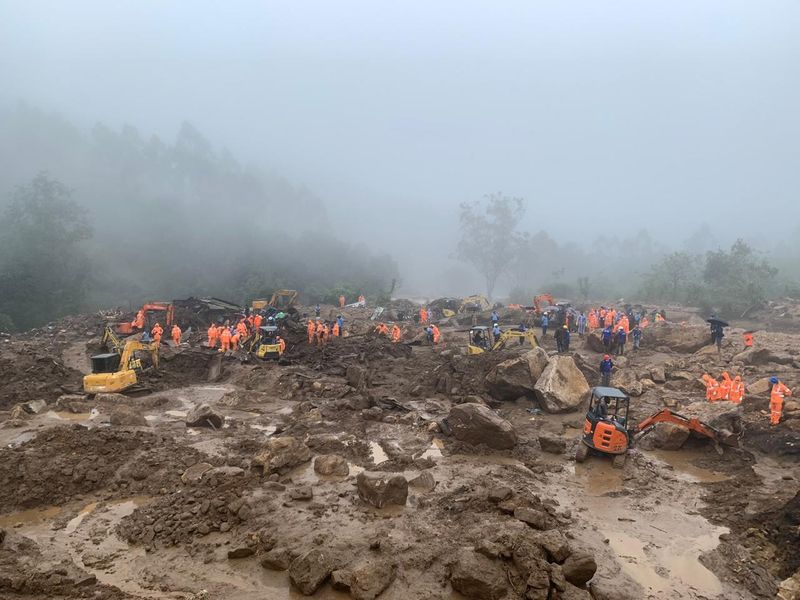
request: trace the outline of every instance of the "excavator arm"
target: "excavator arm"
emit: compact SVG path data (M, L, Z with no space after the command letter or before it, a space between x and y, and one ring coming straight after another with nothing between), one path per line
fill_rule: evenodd
M638 439L651 431L659 423L672 423L709 438L716 443L724 443L728 441L724 435L720 431L693 417L687 417L674 412L669 409L665 408L652 415L639 423L634 432L635 436L634 439Z
M533 331L528 330L524 332L516 330L507 330L501 334L492 347L492 351L501 350L510 339L515 339L522 338L528 341L532 347L538 347L538 341Z

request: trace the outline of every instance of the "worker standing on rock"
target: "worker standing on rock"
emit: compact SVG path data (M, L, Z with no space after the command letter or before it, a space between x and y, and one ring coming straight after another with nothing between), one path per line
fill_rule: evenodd
M173 326L171 330L171 336L173 341L176 345L180 345L181 341L182 332L180 328L176 322Z
M428 317L428 313L425 307L421 307L419 311L419 313L420 323L423 324L427 323Z
M549 325L549 319L547 315L548 314L543 314L541 318L541 322L542 336L546 337L548 325Z
M229 328L226 327L221 330L220 337L221 347L219 351L220 352L224 353L230 350L231 333Z
M502 331L498 323L494 323L493 325L492 332L493 338L495 343L496 343L502 334Z
M491 314L491 319L493 324L498 323L499 321L499 316L496 310L493 310Z
M633 341L633 350L638 351L640 347L641 338L642 332L638 324L636 324L631 332L631 336Z
M615 351L617 355L624 355L624 347L627 337L625 330L621 327L619 327L616 334L616 349Z
M769 379L772 386L770 397L770 424L774 426L778 425L781 419L784 399L785 396L792 396L792 391L776 377L774 376Z
M280 347L280 351L282 355L285 351L286 347L286 343L284 339L278 335L276 339Z
M345 306L346 300L344 295L340 295L339 298L339 306L340 308L344 308Z
M394 343L397 343L401 341L402 334L401 330L398 326L397 324L394 324L391 331L391 338Z
M332 337L339 337L340 335L340 330L339 326L338 321L334 321L331 329Z
M344 330L344 318L341 314L337 316L338 334L340 337L343 336Z
M555 327L554 336L556 342L557 348L557 352L560 353L563 351L563 346L564 328Z
M163 334L163 329L158 322L157 322L152 329L151 332L153 339L159 345Z
M308 344L314 344L315 338L316 329L315 322L309 318L307 326Z
M318 319L320 317L321 313L321 308L319 304L318 303L315 307L315 315Z
M209 348L215 348L218 337L218 332L216 326L212 323L209 328L207 332L208 338L207 344Z
M613 369L613 362L609 354L605 354L600 364L599 370L601 375L601 385L608 387L610 383L611 374Z
M440 341L441 336L440 331L437 325L435 324L431 324L432 336L432 340L434 345L438 344Z
M244 318L237 323L236 331L239 335L240 339L245 339L248 335L247 325L245 323Z
M613 335L610 327L605 327L602 332L602 341L606 352L610 353L612 345L612 341Z

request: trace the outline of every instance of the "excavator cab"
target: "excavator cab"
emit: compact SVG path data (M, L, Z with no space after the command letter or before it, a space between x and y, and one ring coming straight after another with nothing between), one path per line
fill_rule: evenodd
M88 394L124 392L138 385L137 373L142 372L148 369L158 367L158 344L154 342L143 342L129 339L124 345L120 353L114 352L91 356L92 368L92 373L84 376L83 381L84 392Z
M624 463L626 453L631 444L631 437L628 427L629 408L630 398L619 389L610 387L599 386L592 389L589 406L586 416L581 441L576 452L576 462L583 462L591 451L614 456L614 466L621 467Z
M261 326L259 329L258 340L255 347L255 353L257 357L264 360L273 359L278 360L282 354L280 343L277 339L279 329L275 326Z
M492 346L491 337L491 331L489 327L485 326L475 326L470 329L468 335L468 345L467 349L469 355L481 354L490 350Z

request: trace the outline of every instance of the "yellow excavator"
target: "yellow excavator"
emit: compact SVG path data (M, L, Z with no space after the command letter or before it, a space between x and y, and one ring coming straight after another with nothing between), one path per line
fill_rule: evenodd
M299 293L295 290L280 289L274 292L270 299L256 299L252 301L251 308L256 311L263 310L269 307L283 312L287 312L294 307L299 297Z
M144 342L137 340L131 340L123 341L118 338L111 327L107 325L102 342L111 352L91 356L92 373L84 376L83 383L84 392L89 394L121 392L130 389L138 384L137 372L141 372L149 368L158 368L158 343L154 341L150 342Z
M468 353L470 355L482 354L487 351L497 351L502 349L510 340L520 340L523 344L526 340L532 347L538 347L538 341L532 330L523 331L515 330L507 330L501 333L502 334L491 343L491 328L484 326L474 326L469 330Z

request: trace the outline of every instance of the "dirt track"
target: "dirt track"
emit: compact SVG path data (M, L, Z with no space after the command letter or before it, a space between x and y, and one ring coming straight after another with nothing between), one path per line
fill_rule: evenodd
M599 456L577 465L571 457L584 420L580 410L559 414L531 413L532 400L498 401L488 394L483 379L495 364L526 352L518 346L478 358L460 355L466 337L443 324L444 344L434 349L424 343L395 345L370 335L369 310L355 309L346 314L350 336L321 349L305 345L303 334L289 334L290 347L282 364L242 362L243 355L226 357L219 381L204 380L211 354L193 337L182 351L166 350L161 372L146 381L153 393L140 397L67 395L80 389L80 372L101 328L96 320L72 319L51 329L18 336L0 346L0 363L11 376L0 383L0 528L0 598L301 598L285 567L292 563L292 577L334 570L314 598L370 597L385 586L380 598L461 598L457 588L475 597L610 598L775 598L778 584L798 570L800 418L769 429L766 396L749 394L740 412L745 428L741 449L726 448L721 457L708 442L690 439L680 451L636 449L621 470ZM653 383L631 401L634 421L668 405L681 407L704 396L695 378L732 367L741 348L732 333L721 354L676 352L667 347L645 347L623 367L641 381L653 367L665 366L665 383ZM518 443L506 450L470 445L444 434L436 423L454 407L477 396L513 425ZM796 335L764 332L756 338L782 361L739 365L748 384L776 372L792 387L797 384ZM358 495L355 477L364 470L403 475L410 484L406 506L373 507ZM268 441L288 436L301 443L284 467L262 469L257 458ZM225 419L222 428L186 427L186 414L205 403ZM574 335L572 353L593 386L599 356ZM588 586L572 585L576 559L591 556L598 567ZM315 471L315 456L340 455L346 472L326 476ZM460 564L484 568L480 581L458 579ZM564 452L543 452L539 439L542 434L564 442ZM34 399L47 404L31 414L14 406ZM519 518L527 509L543 522L533 528ZM408 323L407 340L420 330ZM546 338L543 347L553 353L553 340ZM519 323L518 315L507 315L507 323Z

